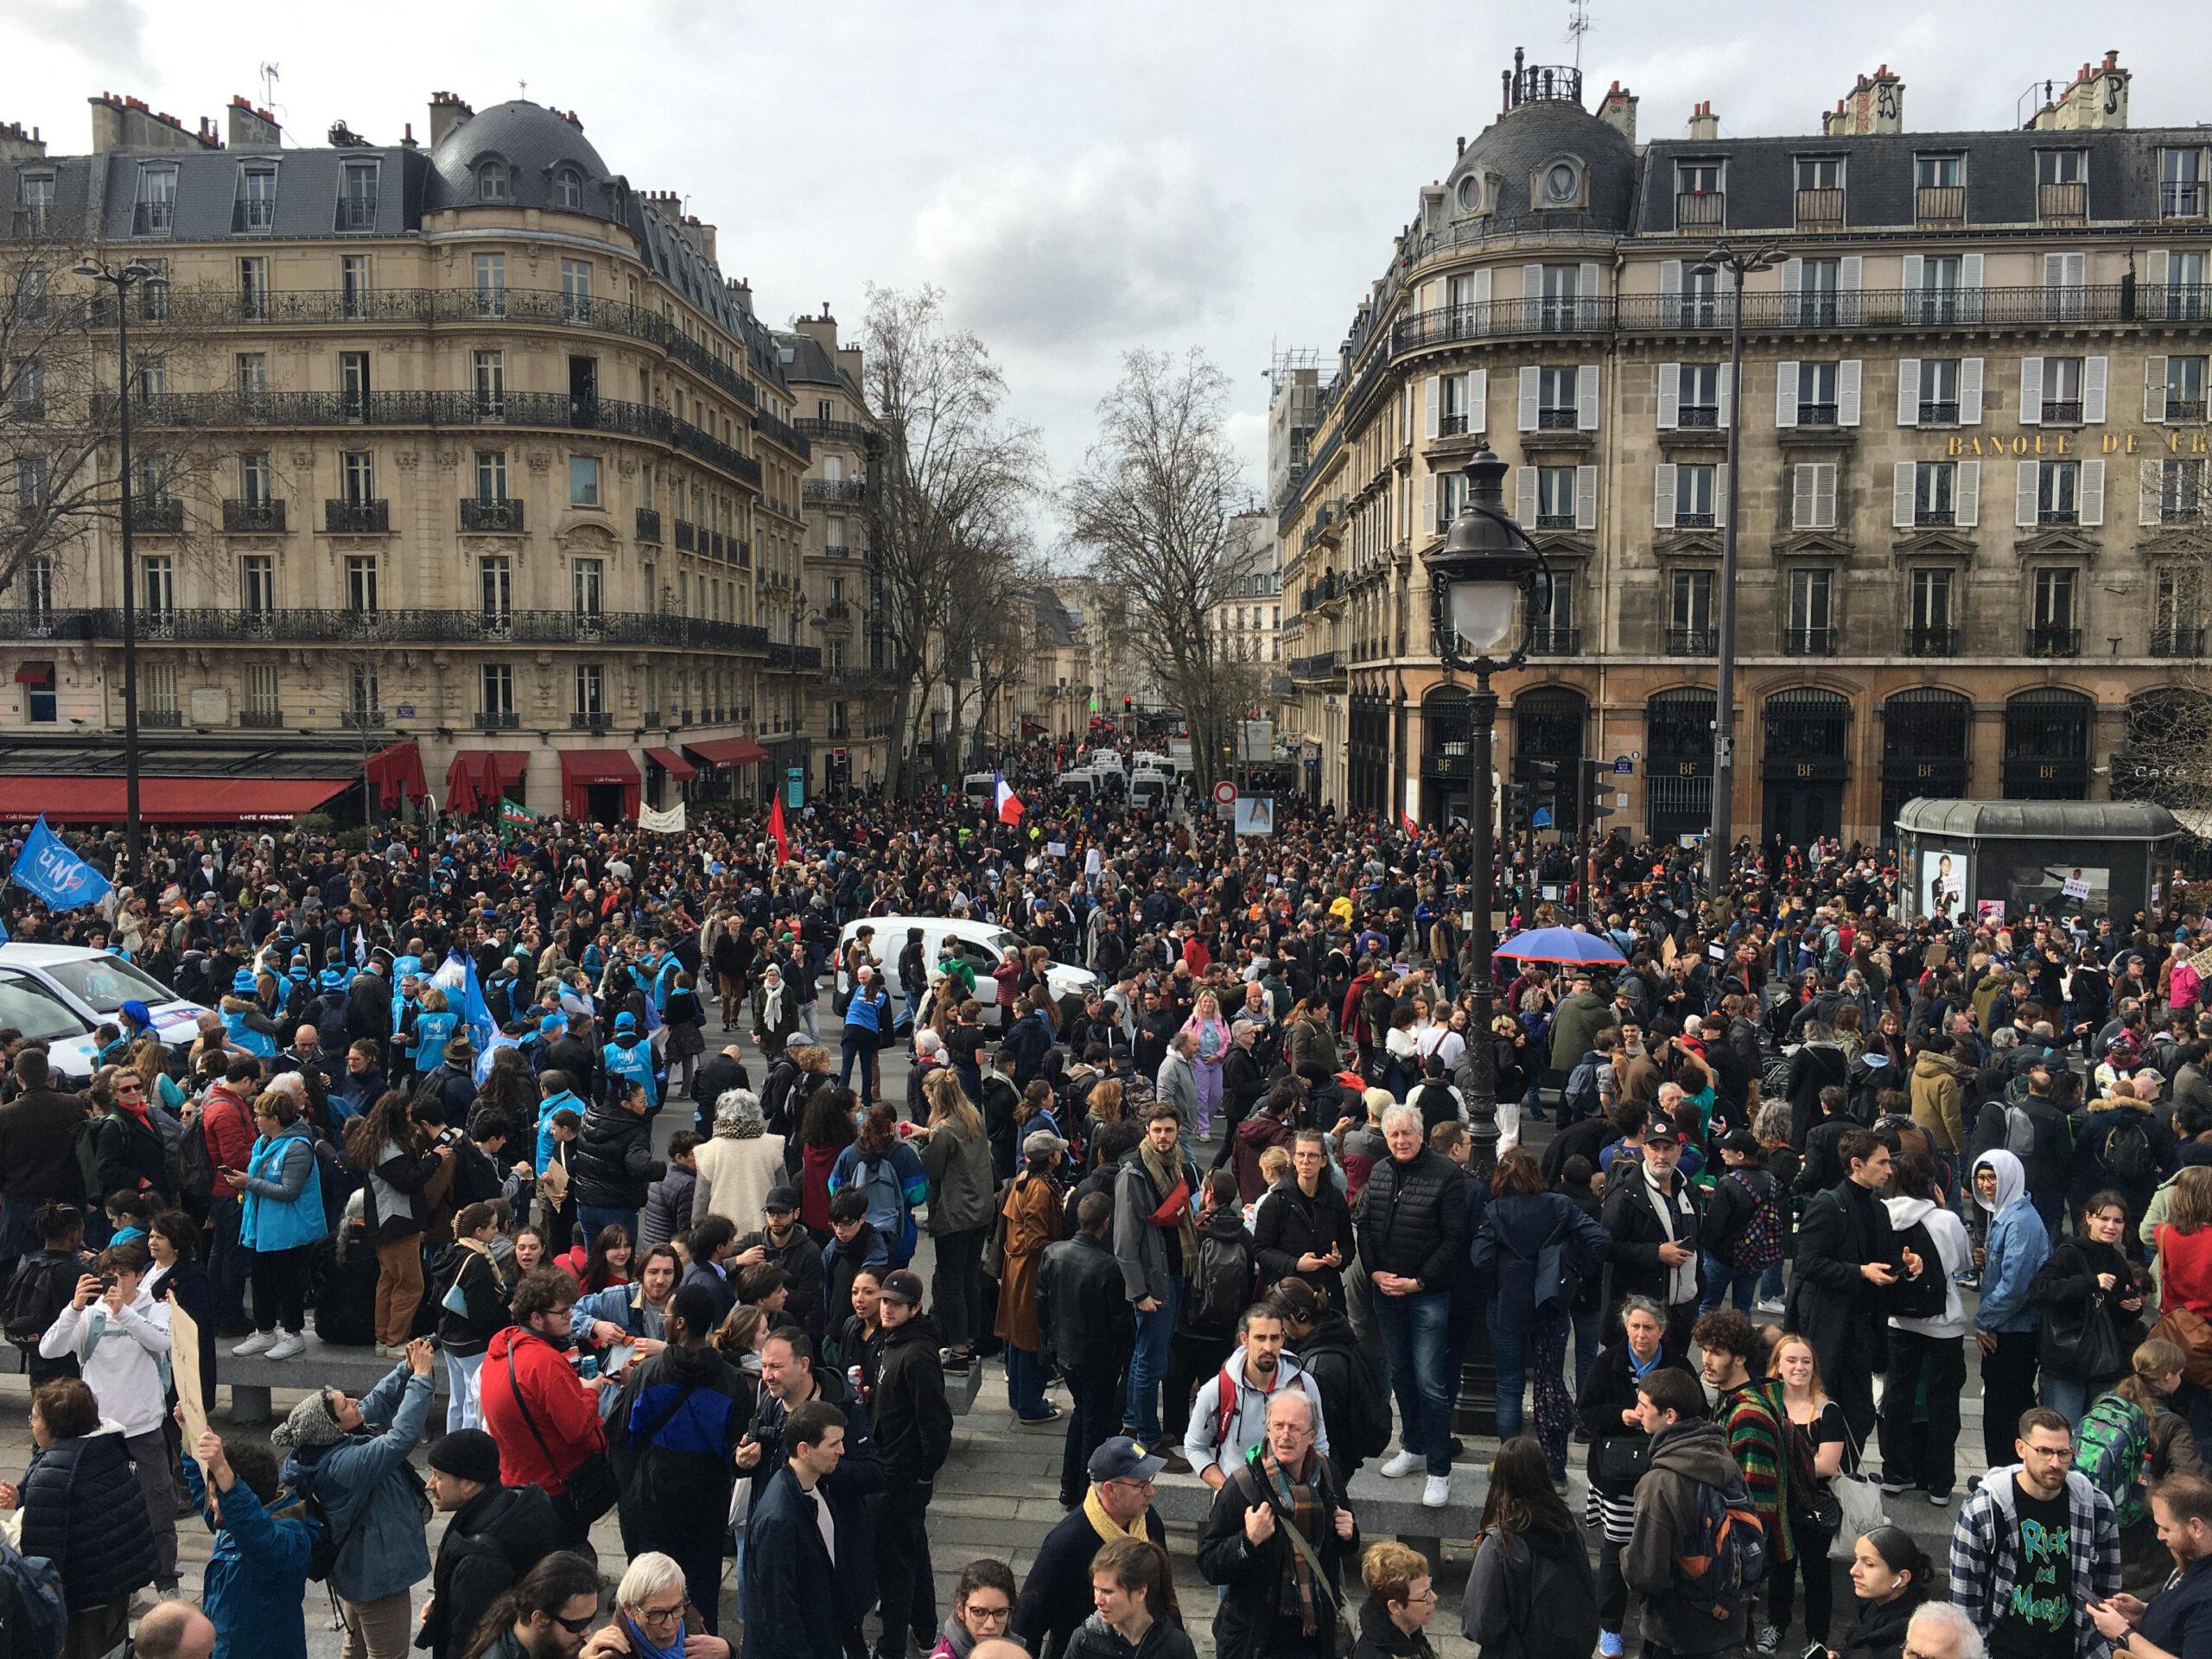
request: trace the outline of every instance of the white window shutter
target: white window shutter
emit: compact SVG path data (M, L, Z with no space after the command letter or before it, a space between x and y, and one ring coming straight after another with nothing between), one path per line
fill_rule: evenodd
M2167 358L2163 355L2146 357L2145 372L2144 417L2146 422L2160 423L2165 420Z
M1854 323L1859 317L1859 294L1862 287L1863 257L1858 255L1846 255L1839 260L1838 308L1840 321Z
M1817 524L1815 480L1818 469L1815 464L1801 462L1793 466L1791 499L1793 528L1803 530Z
M2092 459L2081 461L2078 493L2079 521L2082 526L2101 526L2103 521L2104 484L2106 462L2101 459Z
M1598 307L1600 279L1600 267L1597 262L1583 262L1579 264L1577 286L1578 300L1578 326L1593 326L1599 314Z
M1487 369L1477 369L1466 372L1467 410L1470 431L1479 434L1487 430Z
M1662 323L1668 327L1679 326L1685 265L1681 259L1669 259L1662 262L1660 275Z
M1421 506L1422 520L1420 528L1423 534L1427 534L1436 522L1436 494L1437 475L1433 472L1424 473Z
M1592 463L1576 467L1575 486L1575 524L1579 531L1592 531L1596 530L1597 505L1597 467Z
M1839 466L1834 462L1816 463L1815 480L1816 522L1821 527L1835 528L1839 522L1837 493L1838 488Z
M2086 252L2072 252L2064 255L2065 284L2071 288L2081 288L2086 285Z
M1599 365L1585 363L1577 369L1577 428L1586 431L1595 430L1599 423Z
M1537 429L1540 391L1540 370L1535 365L1523 365L1518 371L1518 429L1523 433Z
M2145 460L2139 462L2139 524L2145 527L2157 526L2162 522L2163 463L2154 460Z
M1677 467L1673 464L1661 463L1654 468L1654 524L1659 529L1672 529L1675 524Z
M1893 462L1893 528L1911 529L1915 522L1916 463L1907 461Z
M1901 428L1916 427L1920 377L1920 360L1916 359L1900 359L1897 408L1897 423Z
M1783 297L1781 308L1782 320L1785 325L1796 325L1801 314L1800 298L1802 276L1799 260L1795 257L1785 257L1777 265L1778 289Z
M1523 299L1532 304L1541 300L1543 289L1543 269L1539 264L1529 264L1522 266Z
M1433 311L1436 305L1436 283L1433 281L1422 283L1419 290L1418 312L1427 313Z
M1922 287L1924 273L1924 257L1917 254L1906 254L1902 257L1900 286L1909 295L1917 292Z
M1733 365L1723 362L1719 366L1717 384L1718 410L1718 423L1720 429L1726 429L1732 424L1733 405Z
M1415 389L1409 379L1403 386L1400 404L1399 442L1401 445L1410 442L1412 429L1412 413Z
M1783 360L1778 364L1776 397L1775 423L1777 428L1790 428L1796 426L1799 387L1799 364L1793 360Z
M1440 429L1440 393L1439 377L1432 375L1425 378L1422 392L1425 410L1424 436L1432 441L1438 437Z
M1487 332L1490 327L1487 308L1492 299L1492 270L1487 268L1476 271L1473 281L1474 302L1478 308L1482 308L1478 327L1479 331Z
M1961 528L1973 528L1978 524L1980 460L1968 459L1958 462L1955 477L1954 498L1955 524Z
M2102 355L2088 356L2084 361L2082 415L2085 423L2102 424L2106 420L2107 397L2108 359Z
M2031 458L2016 461L2016 527L2034 528L2037 520L2037 484L2039 463Z
M1961 359L1959 379L1960 421L1962 425L1979 425L1982 419L1984 361L1980 356Z
M1980 251L1965 253L1961 258L1961 284L1963 290L1979 290L1984 284L1984 255Z
M1656 424L1659 429L1673 429L1679 423L1679 409L1680 364L1672 362L1657 365L1656 411Z
M2147 251L2145 257L2145 285L2155 290L2164 289L2168 283L2169 253L2165 249L2154 249Z
M1846 359L1840 362L1838 378L1838 423L1841 427L1851 428L1860 425L1862 400L1862 363L1860 359Z
M1716 526L1724 526L1727 524L1729 467L1725 464L1716 466L1714 472L1713 509Z
M2018 416L2018 423L2023 425L2039 425L2043 397L2044 361L2042 356L2027 356L2020 359L2020 384Z
M1540 510L1538 493L1538 469L1533 466L1524 465L1517 470L1516 516L1523 526L1534 526Z

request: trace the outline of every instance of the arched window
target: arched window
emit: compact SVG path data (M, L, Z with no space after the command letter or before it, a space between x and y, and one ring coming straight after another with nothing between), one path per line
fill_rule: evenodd
M2088 798L2094 704L2087 696L2059 687L2041 687L2017 694L2005 703L2003 764L2003 798L2018 800L2082 800Z
M582 207L582 181L581 175L574 168L563 167L555 175L555 202L559 208L578 212Z
M505 163L497 161L486 161L479 167L477 176L478 199L484 202L504 202L511 200L510 175Z

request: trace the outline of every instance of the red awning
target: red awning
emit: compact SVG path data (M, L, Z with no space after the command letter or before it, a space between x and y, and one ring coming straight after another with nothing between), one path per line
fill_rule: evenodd
M447 810L465 814L494 808L502 797L515 791L526 770L531 754L527 750L457 751L448 766Z
M669 776L680 781L690 779L696 776L697 768L673 749L664 747L650 747L644 751L648 760L659 766Z
M626 749L568 749L560 751L564 785L608 784L634 785L641 781L639 771Z
M491 750L485 753L493 769L499 794L512 793L523 779L531 759L531 750Z
M766 760L768 757L766 749L752 740L742 738L725 738L687 742L683 747L685 753L702 765L711 766L740 766Z
M28 661L20 664L15 675L15 683L42 685L50 683L54 678L54 663L50 661Z
M142 777L140 791L142 817L148 823L200 825L248 822L283 822L319 807L356 781L353 775L329 778L302 779ZM125 780L118 776L33 776L0 774L0 820L29 820L42 813L51 820L67 823L123 823L125 819Z
M418 743L410 739L390 745L369 757L365 768L370 782L378 789L379 803L386 809L397 809L403 798L419 803L429 795Z

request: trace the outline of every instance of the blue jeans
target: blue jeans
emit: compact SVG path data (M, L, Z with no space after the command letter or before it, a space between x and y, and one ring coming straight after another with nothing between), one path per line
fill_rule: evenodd
M1710 1252L1703 1253L1706 1288L1698 1307L1700 1314L1718 1309L1726 1296L1737 1311L1749 1314L1752 1309L1763 1269L1754 1268L1738 1272Z
M43 1247L35 1219L41 1205L30 1203L0 1203L0 1274L11 1278L16 1263L22 1257L37 1254Z
M245 1328L249 1325L245 1305L245 1288L250 1278L254 1252L240 1243L242 1202L238 1197L215 1197L211 1203L211 1218L213 1232L208 1266L213 1296L215 1322L218 1332Z
M1760 1300L1773 1301L1782 1300L1785 1287L1782 1263L1776 1263L1764 1269L1759 1276L1758 1294Z
M2078 1427L2089 1406L2091 1397L2089 1386L2086 1382L2053 1376L2046 1371L2042 1375L2040 1382L2041 1403L2066 1417L2069 1426Z
M1123 1412L1124 1424L1136 1439L1148 1445L1160 1440L1159 1392L1166 1371L1169 1344L1184 1292L1185 1281L1180 1276L1171 1279L1168 1299L1150 1313L1135 1311L1136 1344L1129 1360L1127 1398Z
M1046 1417L1049 1408L1043 1394L1046 1374L1040 1357L1008 1341L1005 1349L1009 1402L1018 1417L1033 1421Z
M859 1099L863 1111L872 1106L874 1102L871 1077L870 1057L874 1048L873 1041L864 1033L859 1037L848 1037L842 1041L842 1062L839 1077L840 1088L849 1086L850 1077L856 1063L860 1072Z
M1520 1436L1525 1425L1524 1397L1527 1377L1528 1338L1525 1333L1505 1332L1491 1322L1488 1327L1496 1379L1496 1423L1497 1437L1501 1442Z
M1425 1457L1428 1475L1448 1476L1451 1469L1449 1452L1451 1389L1446 1363L1450 1293L1440 1291L1396 1296L1376 1294L1371 1300L1376 1323L1383 1336L1389 1361L1391 1383L1399 1408L1402 1446Z
M591 1246L596 1240L601 1229L609 1224L620 1224L626 1229L633 1246L639 1236L639 1211L632 1210L579 1205L578 1218L581 1237L588 1255Z

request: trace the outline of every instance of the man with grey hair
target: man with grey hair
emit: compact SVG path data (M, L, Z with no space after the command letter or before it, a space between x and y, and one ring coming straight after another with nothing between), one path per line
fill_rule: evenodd
M1229 1165L1236 1150L1237 1130L1268 1091L1266 1069L1256 1046L1262 1027L1240 1012L1230 1027L1232 1041L1223 1064L1221 1144L1211 1164L1215 1169Z
M1907 1628L1904 1648L1917 1659L1985 1659L1986 1647L1980 1633L1966 1612L1947 1602L1924 1603L1911 1617Z
M1400 1416L1401 1450L1382 1467L1385 1477L1398 1478L1426 1467L1423 1504L1440 1508L1449 1502L1451 1380L1447 1372L1449 1306L1454 1265L1466 1254L1471 1234L1465 1178L1454 1162L1430 1150L1424 1142L1421 1114L1400 1103L1383 1111L1382 1130L1389 1156L1376 1161L1363 1192L1357 1231L1360 1258L1367 1271L1376 1323L1385 1341Z
M1155 1075L1154 1091L1160 1103L1176 1108L1185 1125L1197 1124L1198 1103L1195 1064L1197 1038L1188 1031L1179 1031L1172 1037Z

